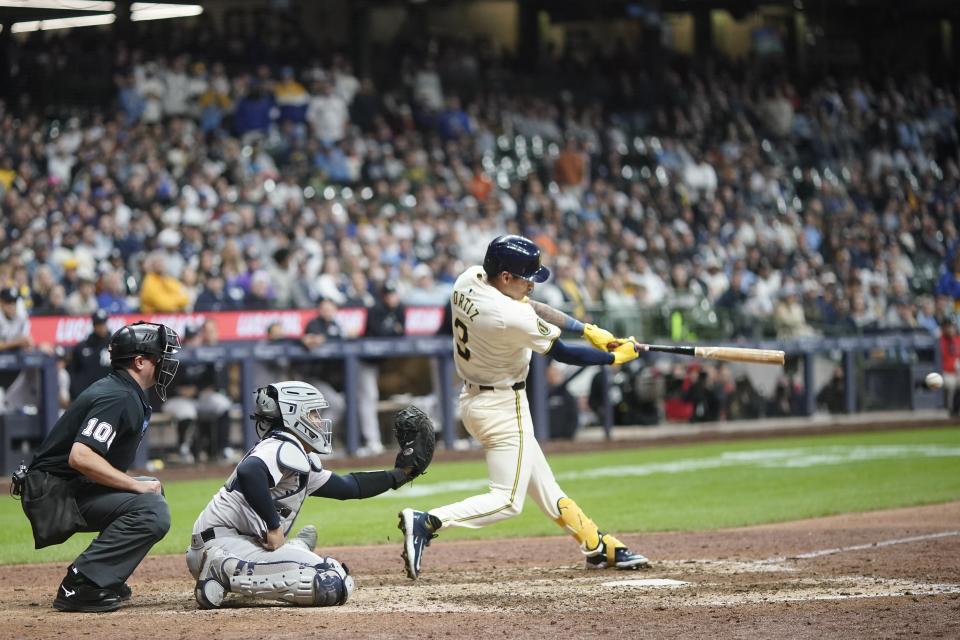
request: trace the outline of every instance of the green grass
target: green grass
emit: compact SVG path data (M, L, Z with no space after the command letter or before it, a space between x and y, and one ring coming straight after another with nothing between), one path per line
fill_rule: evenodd
M617 533L665 530L693 530L729 527L960 499L960 429L936 429L744 441L550 456L550 462L563 489L603 528ZM436 493L412 497L408 487L371 500L343 502L317 498L308 499L297 525L316 524L323 545L399 542L395 513L407 505L427 510L480 492L487 473L483 461L434 464L429 474L415 483L414 490L441 489ZM88 543L93 534L78 535L65 544L40 551L33 550L29 524L14 499L0 500L0 564L72 560ZM172 482L164 486L172 512L172 531L150 552L158 555L184 552L194 520L224 479ZM453 529L443 531L443 539L486 538L565 534L528 499L521 516L481 530ZM442 484L454 481L475 481L478 489L443 490ZM611 477L576 477L580 474L626 467ZM652 470L649 465L673 465L680 468ZM761 466L752 457L769 462Z

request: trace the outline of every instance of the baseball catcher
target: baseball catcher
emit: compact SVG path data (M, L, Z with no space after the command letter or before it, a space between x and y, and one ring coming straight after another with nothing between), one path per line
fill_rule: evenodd
M433 425L424 413L411 405L397 414L395 427L401 446L394 469L369 472L355 472L342 476L323 468L319 455L332 453L332 421L322 415L330 406L315 386L299 381L282 381L256 389L253 419L260 440L248 453L195 521L186 560L191 575L196 579L195 598L202 609L220 607L228 593L282 601L301 606L331 606L345 603L354 589L354 582L345 563L316 553L317 533L312 525L305 526L291 539L287 538L308 495L343 500L368 498L399 487L426 470L432 457L434 445Z

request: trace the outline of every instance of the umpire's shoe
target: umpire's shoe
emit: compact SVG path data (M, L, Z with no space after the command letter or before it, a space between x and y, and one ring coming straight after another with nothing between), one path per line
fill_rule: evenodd
M416 579L419 575L423 550L437 534L433 533L433 529L430 525L428 513L407 508L402 510L399 514L399 523L398 528L404 533L404 547L401 555L405 562L407 576L411 579Z
M116 591L95 584L77 570L74 565L70 565L64 578L58 589L57 596L53 603L54 608L60 611L79 612L107 612L117 610L121 605L121 600Z
M646 568L650 567L650 562L645 556L631 551L625 545L612 535L601 533L601 542L600 549L586 558L586 569L598 569L613 568L627 570Z

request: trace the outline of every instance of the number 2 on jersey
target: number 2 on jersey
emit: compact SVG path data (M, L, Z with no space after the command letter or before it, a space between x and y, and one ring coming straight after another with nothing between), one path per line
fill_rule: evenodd
M454 321L454 326L456 333L455 343L456 343L457 354L465 360L469 360L471 356L471 352L466 346L468 339L468 329L461 319L457 318Z

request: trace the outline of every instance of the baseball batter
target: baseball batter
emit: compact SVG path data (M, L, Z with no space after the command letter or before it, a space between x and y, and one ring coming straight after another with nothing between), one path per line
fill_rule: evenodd
M586 567L632 569L650 564L644 556L634 553L612 535L603 532L558 485L535 436L525 388L532 351L548 355L561 362L580 365L620 364L633 360L644 347L631 340L617 340L612 334L593 325L585 325L546 305L527 299L535 283L546 281L550 271L540 263L540 250L533 242L521 236L511 235L497 237L488 246L483 266L471 266L456 281L452 295L453 339L457 372L465 382L459 401L464 428L484 446L490 482L489 492L425 512L407 508L401 511L399 528L405 533L403 556L409 578L418 578L423 549L443 527L480 528L520 514L528 491L542 511L574 536L586 557ZM562 328L583 333L596 348L568 345L559 339Z
M196 581L195 596L201 608L219 608L228 592L306 606L343 605L355 587L346 565L314 553L317 537L315 527L305 526L291 541L287 539L307 495L345 500L368 498L399 487L423 471L429 460L418 468L416 462L407 463L404 450L398 455L396 469L339 475L324 469L318 455L332 452L332 422L320 413L330 406L316 387L301 381L283 381L256 390L254 420L260 441L251 449L194 523L191 544L186 554L187 567ZM404 414L417 409L410 407L397 414L398 423Z

